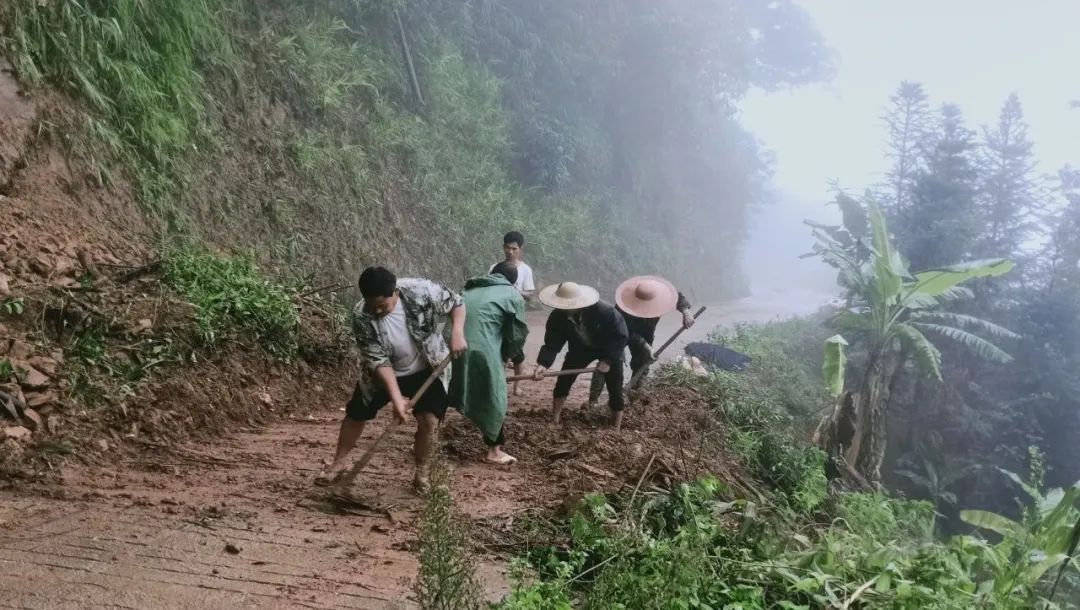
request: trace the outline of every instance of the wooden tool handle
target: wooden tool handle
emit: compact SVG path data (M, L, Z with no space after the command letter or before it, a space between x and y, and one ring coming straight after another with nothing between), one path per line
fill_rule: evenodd
M676 340L686 329L685 327L681 327L663 344L653 354L654 360L658 358L660 354ZM701 316L706 311L706 307L702 305L693 316L695 320Z
M560 371L547 371L541 376L544 378L571 375L577 375L596 372L596 367L591 368L562 370ZM525 374L521 375L507 376L507 382L514 382L524 380L534 380L535 376L531 374Z
M655 362L663 351L673 343L686 329L685 327L680 327L662 346L653 352L653 361ZM642 368L632 376L627 386L629 388L633 388L638 379L645 373L646 368ZM706 306L702 306L694 313L693 317L696 321L706 310Z
M397 420L392 420L362 456L350 468L340 479L337 486L343 489L349 487L359 473L370 461L380 446L397 424ZM408 408L412 408L423 395L439 378L441 374L451 362L451 357L447 356L432 372L421 386L408 401Z

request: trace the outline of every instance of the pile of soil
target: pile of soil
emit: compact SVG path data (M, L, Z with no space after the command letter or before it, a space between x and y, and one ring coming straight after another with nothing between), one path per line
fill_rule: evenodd
M607 411L592 413L576 407L586 399L587 384L583 378L576 385L559 424L550 421L550 381L544 382L523 397L512 401L506 425L507 450L520 461L512 467L526 470L532 483L516 491L517 500L535 506L556 507L592 491L613 491L634 486L667 488L674 482L692 479L709 473L726 482L737 483L729 473L733 460L723 450L723 432L704 398L689 388L657 384L645 391L636 404L629 406L621 434L614 433L607 424ZM442 438L446 454L456 461L482 460L485 448L477 430L464 418L451 416L443 427ZM468 489L457 491L467 497Z

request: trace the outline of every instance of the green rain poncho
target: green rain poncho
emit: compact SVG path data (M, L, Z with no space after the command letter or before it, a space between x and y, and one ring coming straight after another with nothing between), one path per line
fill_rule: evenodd
M458 409L479 428L486 438L495 440L502 428L508 401L505 362L513 353L524 345L528 330L524 315L524 300L518 292L502 275L493 274L473 278L467 281L462 295L466 310L465 335L469 347L464 355L453 362L450 390L450 404Z

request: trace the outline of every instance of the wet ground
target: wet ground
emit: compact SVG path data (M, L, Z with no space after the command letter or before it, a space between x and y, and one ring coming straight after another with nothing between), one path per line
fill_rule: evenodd
M356 483L356 495L363 501L343 514L327 513L310 481L333 448L340 412L334 406L311 418L283 421L267 428L240 432L211 444L151 449L134 461L93 467L69 466L62 487L0 492L0 608L412 608L411 589L418 565L415 553L417 516L424 503L409 491L411 430L400 426ZM456 503L469 517L512 520L514 516L559 499L543 487L554 475L548 463L528 458L510 469L484 465L473 455L451 455ZM649 432L629 414L628 429L620 439L609 439L584 416L575 412L559 430L547 430L546 415L552 381L526 384L526 395L512 402L516 437L568 438L594 449L625 442L651 452ZM705 339L715 328L812 312L828 297L822 295L770 293L727 303L710 304L694 328L684 334L666 356L677 357L685 343ZM480 572L492 600L505 593L505 557L490 553L480 561ZM541 342L546 312L529 312L531 332L527 353L531 364ZM668 337L678 326L677 316L668 316L659 326L658 337ZM583 477L610 477L601 466L587 466ZM585 383L580 381L570 401L582 399ZM463 425L451 415L448 430Z

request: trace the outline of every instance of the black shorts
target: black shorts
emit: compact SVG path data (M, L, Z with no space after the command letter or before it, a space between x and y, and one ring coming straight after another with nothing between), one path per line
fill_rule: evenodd
M376 388L369 400L366 400L358 383L346 407L346 418L356 421L369 421L375 418L379 410L390 402L389 392L376 380ZM430 413L442 420L447 410L449 401L446 391L441 381L436 380L424 393L413 409L413 414ZM429 368L414 374L396 378L401 394L408 399L418 390L432 373L432 369Z

